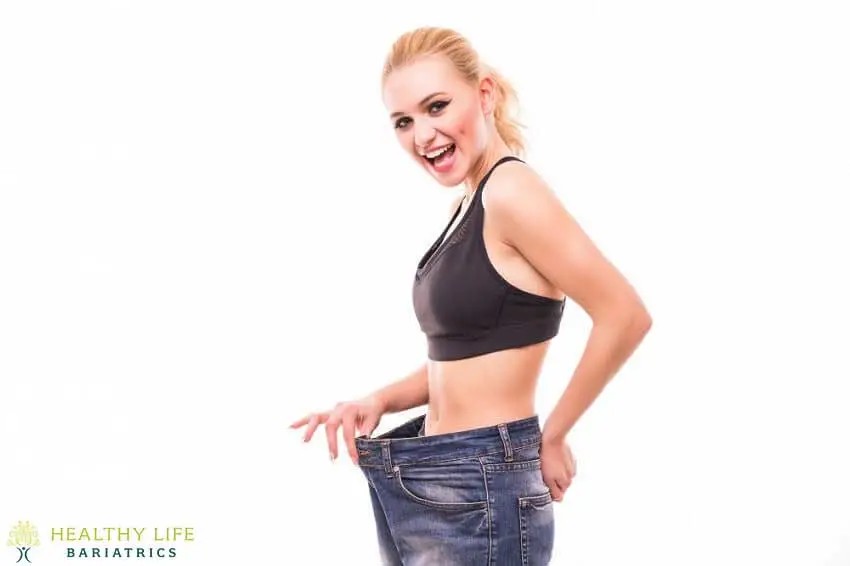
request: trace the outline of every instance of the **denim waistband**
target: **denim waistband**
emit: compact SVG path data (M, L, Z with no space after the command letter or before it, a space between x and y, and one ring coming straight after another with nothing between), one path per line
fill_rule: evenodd
M512 449L540 441L541 433L538 415L494 425L455 432L425 436L420 436L425 420L425 414L413 418L382 434L372 438L362 435L355 438L355 445L358 451L359 466L383 467L389 470L392 466L468 458L503 452L507 462L511 460Z

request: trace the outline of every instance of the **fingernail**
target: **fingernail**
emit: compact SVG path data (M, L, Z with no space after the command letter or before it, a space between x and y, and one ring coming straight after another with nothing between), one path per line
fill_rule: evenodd
M331 453L329 453L329 458L332 463L334 462L334 455Z

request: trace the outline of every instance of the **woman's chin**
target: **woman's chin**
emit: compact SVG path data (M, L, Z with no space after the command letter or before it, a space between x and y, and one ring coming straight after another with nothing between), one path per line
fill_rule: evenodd
M458 186L462 182L453 178L451 178L444 176L433 176L434 179L441 185L445 187L450 188Z
M428 174L440 184L446 187L455 187L461 184L465 177L463 169L458 162L454 164L451 170L443 172L439 171L426 162L423 166L424 166Z

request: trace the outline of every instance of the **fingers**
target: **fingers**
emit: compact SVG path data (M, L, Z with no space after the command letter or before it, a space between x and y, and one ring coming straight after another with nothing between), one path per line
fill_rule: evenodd
M544 482L548 486L554 500L559 502L563 501L564 496L572 482L573 473L570 468L575 464L568 461L564 467L549 476L544 475Z
M358 427L369 435L377 424L379 417L368 413L363 415L358 405L346 403L337 403L333 411L311 414L292 423L289 428L298 428L307 424L303 442L308 442L312 437L316 429L320 424L324 424L330 459L334 461L339 456L338 437L338 430L342 425L343 439L347 451L353 463L358 465L359 459L356 444L356 436Z
M564 493L563 489L559 487L558 483L554 481L548 484L547 484L550 490L551 495L553 500L560 502L563 500Z
M567 454L567 458L566 465L568 474L570 478L574 477L577 472L577 463L571 449L565 444L565 450Z
M308 425L303 438L303 441L306 442L310 441L315 430L326 418L325 414L314 414L309 417L308 421Z
M343 428L343 438L352 462L356 465L358 462L358 457L355 442L356 413L352 411L347 411L343 416L342 420Z
M302 418L290 424L289 427L290 428L296 429L302 426L308 422L310 418L309 414L308 416Z
M378 416L371 414L367 414L360 425L360 432L369 438L376 427L378 422Z
M335 411L327 420L325 424L325 429L329 451L331 461L336 460L338 453L338 449L337 445L338 435L337 430L340 423L340 417Z

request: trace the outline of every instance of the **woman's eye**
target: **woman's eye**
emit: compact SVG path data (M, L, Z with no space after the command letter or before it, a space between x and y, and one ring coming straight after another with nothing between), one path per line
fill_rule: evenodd
M449 101L434 101L429 107L429 113L433 114L437 113L446 107L449 103ZM397 129L403 128L407 126L410 119L406 117L404 117L397 120L394 127Z
M431 110L435 110L437 111L442 110L445 106L449 105L447 101L435 101L430 107Z

